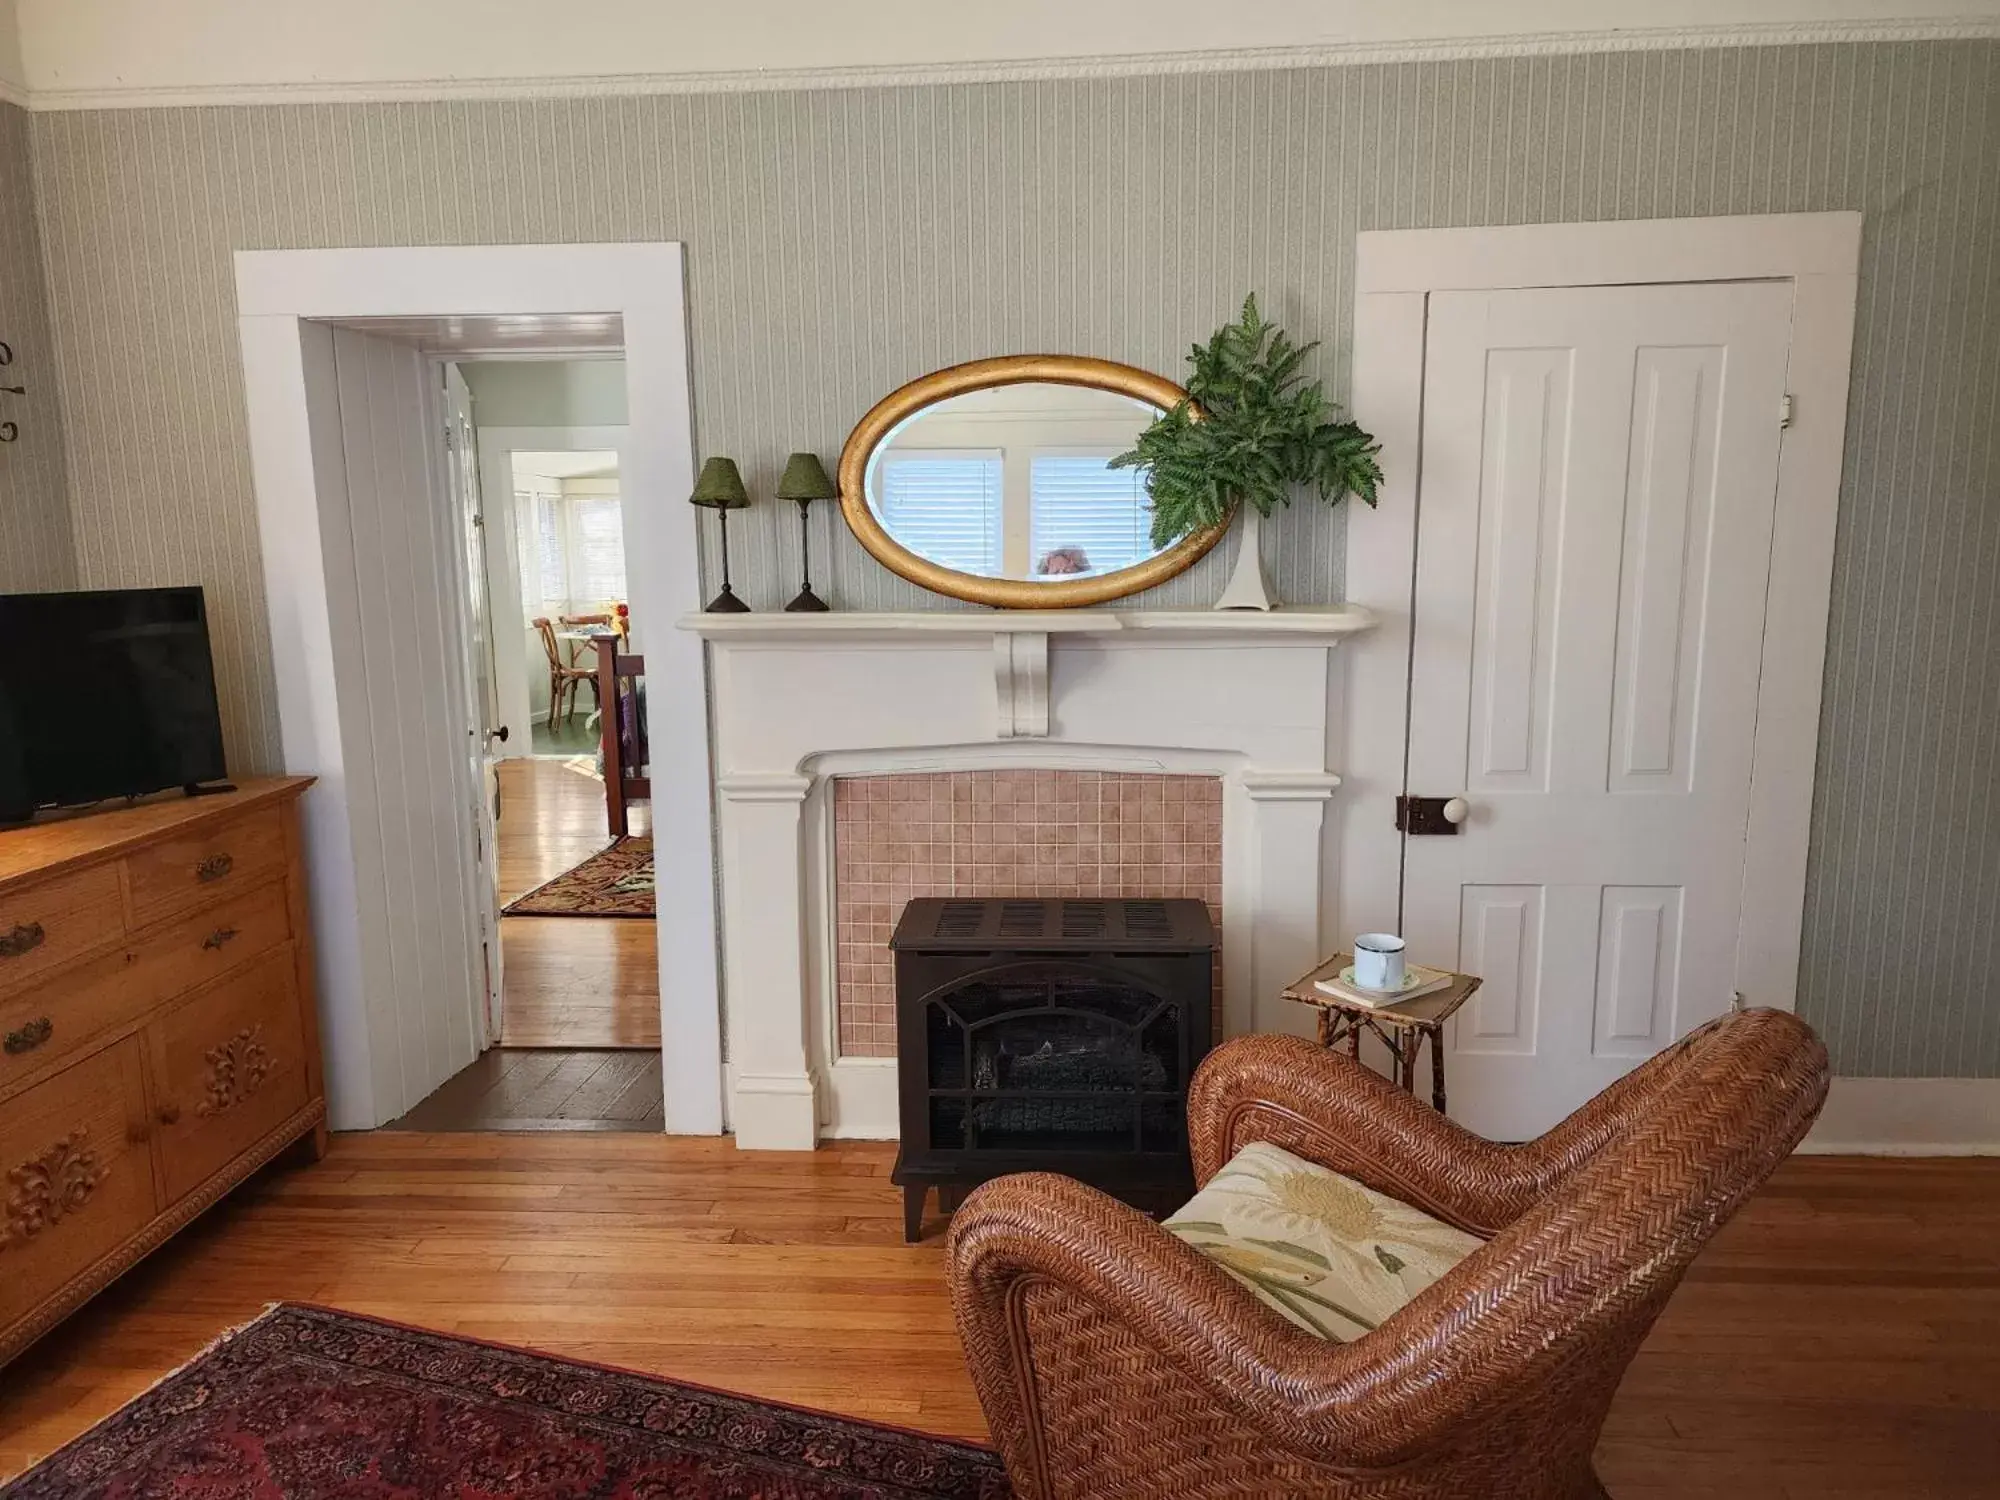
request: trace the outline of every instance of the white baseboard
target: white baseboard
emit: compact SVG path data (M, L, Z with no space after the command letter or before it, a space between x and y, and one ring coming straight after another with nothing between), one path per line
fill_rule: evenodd
M1805 1154L1844 1154L1894 1156L2000 1155L2000 1079L1951 1079L1854 1077L1834 1079L1823 1113L1799 1150Z
M2000 1155L2000 1079L1836 1078L1819 1121L1799 1150L1805 1154L1899 1155ZM823 1096L828 1112L819 1134L825 1139L897 1139L899 1114L895 1059L850 1058L837 1061L828 1071Z
M820 1133L822 1138L898 1140L899 1136L899 1110L897 1062L894 1058L840 1058L826 1072L821 1097L827 1109Z

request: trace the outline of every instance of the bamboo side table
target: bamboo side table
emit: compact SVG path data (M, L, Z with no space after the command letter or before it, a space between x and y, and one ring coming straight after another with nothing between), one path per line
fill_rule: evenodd
M1433 1071L1432 1102L1439 1114L1447 1111L1443 1035L1444 1023L1482 986L1480 977L1455 973L1451 986L1400 1005L1371 1008L1340 999L1315 987L1315 980L1337 976L1353 959L1350 953L1338 953L1283 990L1283 997L1314 1007L1318 1012L1318 1042L1329 1049L1345 1042L1349 1055L1359 1061L1363 1033L1375 1036L1391 1052L1393 1083L1414 1095L1416 1069L1426 1037L1429 1043Z

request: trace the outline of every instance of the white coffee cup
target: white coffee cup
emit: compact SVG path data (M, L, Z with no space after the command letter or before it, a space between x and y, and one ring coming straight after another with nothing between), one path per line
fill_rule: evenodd
M1365 933L1354 940L1355 982L1364 989L1388 991L1401 990L1405 981L1405 942L1398 935L1385 933Z

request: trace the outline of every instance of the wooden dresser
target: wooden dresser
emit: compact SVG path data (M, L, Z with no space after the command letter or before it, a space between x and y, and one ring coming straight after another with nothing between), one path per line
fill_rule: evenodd
M297 805L310 777L246 781L237 792L195 799L174 795L107 812L68 815L0 832L0 1188L0 1360L9 1360L280 1151L298 1140L316 1157L325 1144L325 1106Z

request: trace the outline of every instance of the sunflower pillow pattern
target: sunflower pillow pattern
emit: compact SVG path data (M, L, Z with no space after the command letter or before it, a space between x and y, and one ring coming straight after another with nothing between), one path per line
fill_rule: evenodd
M1213 1260L1263 1302L1310 1333L1341 1343L1369 1332L1484 1243L1416 1209L1268 1143L1256 1142L1245 1147L1163 1226Z

